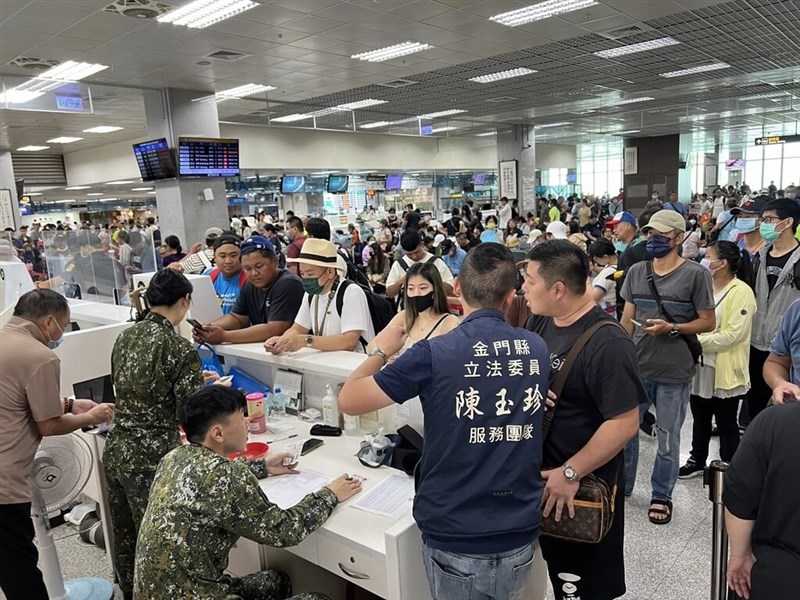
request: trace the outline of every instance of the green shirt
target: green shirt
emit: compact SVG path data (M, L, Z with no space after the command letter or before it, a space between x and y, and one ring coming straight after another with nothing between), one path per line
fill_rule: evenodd
M116 398L115 415L108 437L103 459L106 471L113 474L123 474L132 471L154 471L165 454L181 444L178 431L180 404L190 393L203 386L203 377L199 358L191 343L178 335L171 323L161 315L150 313L144 320L134 325L119 335L112 350L111 369Z
M239 536L274 547L286 547L296 545L325 522L339 501L328 487L308 495L294 507L284 510L271 503L260 487L252 466L243 458L232 461L201 445L190 444L176 449L166 455L159 466L151 491L148 506L141 525L137 545L134 596L151 600L173 600L185 598L196 600L228 599L239 598L229 590L230 578L223 573L228 563L228 554ZM254 466L263 468L263 459Z
M561 220L561 213L558 207L554 206L550 208L549 213L550 221L553 222L557 222Z

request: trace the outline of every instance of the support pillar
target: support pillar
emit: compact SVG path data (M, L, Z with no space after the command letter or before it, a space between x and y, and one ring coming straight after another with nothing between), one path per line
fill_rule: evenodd
M14 223L13 227L16 231L19 228L21 221L19 206L19 199L17 195L17 191L15 178L11 155L10 151L0 151L0 189L8 189L11 194Z
M532 126L518 126L499 128L497 134L497 158L498 164L503 161L517 160L517 198L519 202L519 213L524 216L527 212L537 213L535 189L536 183L536 174L535 145Z
M679 154L680 141L678 134L666 136L638 138L626 138L623 143L626 150L635 148L635 160L625 161L624 182L626 210L632 210L637 213L643 209L653 191L657 191L662 199L666 201L669 191L678 189Z
M197 242L203 243L205 229L215 226L227 229L229 222L224 178L182 178L155 182L156 198L162 239L173 234L178 236L185 251ZM165 137L171 146L177 148L179 136L216 138L220 137L217 106L214 101L192 101L198 98L207 97L209 93L175 89L145 91L144 96L148 136L153 139ZM207 202L203 192L207 187L212 190L213 200Z

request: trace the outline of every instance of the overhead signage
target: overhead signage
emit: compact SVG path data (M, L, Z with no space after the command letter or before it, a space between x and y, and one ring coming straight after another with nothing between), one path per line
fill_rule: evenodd
M57 108L61 110L79 112L83 112L83 99L79 96L68 96L55 94Z
M755 145L759 146L768 145L800 142L800 135L786 135L784 136L766 136L760 137L755 139Z

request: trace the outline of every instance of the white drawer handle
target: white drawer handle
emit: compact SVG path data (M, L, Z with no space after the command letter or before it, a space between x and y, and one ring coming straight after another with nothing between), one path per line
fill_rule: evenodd
M340 562L337 564L344 574L352 578L357 579L365 580L366 579L370 579L369 575L352 570L346 567Z

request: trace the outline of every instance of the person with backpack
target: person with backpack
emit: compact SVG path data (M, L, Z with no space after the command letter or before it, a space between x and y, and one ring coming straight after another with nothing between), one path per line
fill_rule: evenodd
M232 311L239 297L242 288L247 280L247 276L242 267L240 252L241 243L239 237L235 235L228 234L216 238L213 245L215 266L208 269L202 274L209 275L220 303L222 314L227 315Z
M195 328L192 335L197 343L215 344L226 343L250 343L261 342L273 336L283 334L292 324L303 296L303 287L299 278L289 271L278 268L278 260L271 242L262 236L251 236L241 244L240 251L242 270L247 276L247 280L242 287L238 299L230 312L212 323L204 324L202 329Z
M400 243L405 255L394 262L386 282L386 296L391 297L396 297L404 287L406 271L415 263L432 263L439 272L448 296L453 296L453 285L454 277L443 261L425 250L419 231L415 229L407 229L402 235Z
M366 291L359 285L355 284L344 277L346 272L338 265L336 248L333 243L327 240L308 238L304 244L300 255L295 259L287 259L291 263L298 263L302 277L302 285L305 292L293 324L283 335L270 337L264 344L266 351L273 354L292 352L305 348L312 348L325 351L350 351L363 352L366 345L375 335L372 317Z

